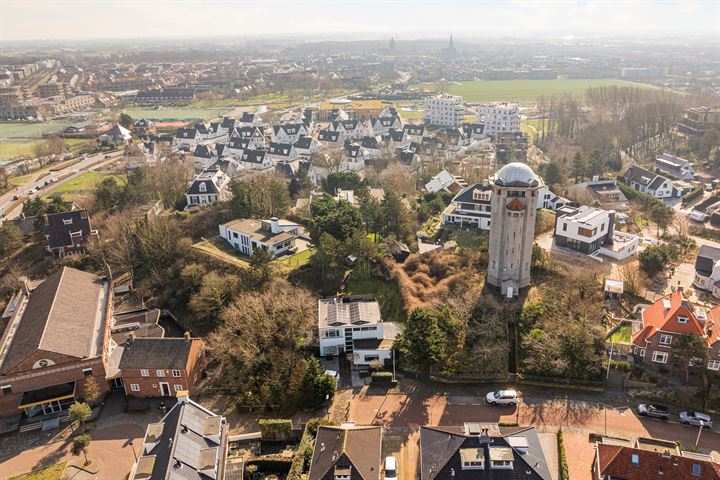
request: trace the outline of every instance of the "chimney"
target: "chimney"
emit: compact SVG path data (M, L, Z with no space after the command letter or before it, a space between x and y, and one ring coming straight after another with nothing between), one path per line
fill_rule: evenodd
M132 344L135 338L135 333L133 330L126 335L126 340L127 338L125 349L129 348Z
M279 231L279 221L277 217L273 217L270 219L271 227L271 232L274 233L278 233Z
M30 295L30 289L28 279L26 276L22 276L19 278L20 288L21 290L23 295L28 296Z
M47 227L49 224L48 218L47 214L43 214L42 217L44 226Z
M184 333L184 337L186 342L190 342L191 340L191 333L189 331L185 331Z
M186 390L182 390L177 392L176 396L178 403L182 404L186 404L188 402L189 398L189 392Z

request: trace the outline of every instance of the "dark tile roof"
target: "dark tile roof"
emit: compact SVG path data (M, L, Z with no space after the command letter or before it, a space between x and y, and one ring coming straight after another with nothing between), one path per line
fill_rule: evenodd
M476 123L472 124L465 123L463 126L463 130L466 136L469 136L475 134L482 134L485 128L485 124L480 123Z
M376 137L366 136L364 137L363 137L361 141L361 146L364 148L373 149L377 149L381 148Z
M403 131L409 135L424 135L425 131L425 126L421 124L407 124L403 127Z
M28 302L19 324L13 336L7 353L1 367L3 373L7 371L38 350L42 350L80 358L88 358L101 354L102 346L98 336L102 333L104 319L103 314L108 295L108 285L102 277L67 267L49 277L30 292Z
M380 480L381 464L382 429L378 426L354 426L354 428L348 428L328 426L320 426L317 433L314 450L309 473L309 480L333 480L335 476L335 468L341 469L350 467L350 480Z
M47 238L49 247L54 249L56 248L72 246L77 243L77 238L72 237L70 234L80 232L82 241L79 243L88 244L92 230L88 212L84 209L44 215L43 220L43 233Z
M196 136L198 132L195 128L178 128L177 132L176 133L176 138L183 139L195 139Z
M520 428L509 434L467 435L463 427L420 427L420 453L421 459L420 480L551 480L551 475L535 428ZM502 448L504 452L511 453L513 468L492 469L490 463L490 451L496 448ZM471 469L462 469L461 449L474 450L478 456L485 459L483 468ZM511 437L524 438L528 450L523 454L521 449L511 447Z
M401 130L390 129L387 134L389 134L391 139L395 142L401 142L403 139L403 133L405 133Z
M247 148L249 144L249 138L244 138L234 137L236 138L231 138L227 144L227 148L238 150L243 150Z
M256 114L248 112L243 112L243 113L240 119L240 122L247 123L251 123L255 121Z
M339 138L339 132L335 131L327 130L321 130L319 133L318 138L320 141L337 142Z
M491 201L485 201L477 200L473 198L473 192L476 190L484 190L491 191L492 187L488 184L484 183L478 183L469 185L462 190L454 197L452 201L458 203L481 204L485 205L489 205Z
M195 129L201 134L207 135L209 133L208 129L206 125L202 123L198 123L196 124L195 125Z
M200 342L200 339L170 338L136 338L125 343L125 348L119 365L119 369L150 369L181 370L186 368L193 342Z
M230 117L224 117L221 123L221 127L225 129L230 129L234 128L236 121L236 120Z
M197 157L206 158L212 158L214 155L212 151L208 145L202 144L198 144L195 148L193 155Z
M297 148L306 150L307 149L311 148L312 142L313 141L312 137L307 136L303 135L304 136L300 136L296 143L293 145Z
M268 146L268 152L274 155L287 156L289 157L293 148L293 145L285 143L281 143L271 142Z
M345 143L345 151L346 155L352 158L354 158L358 157L361 151L361 147L359 145L351 143L347 143L346 145Z
M717 261L720 260L720 248L704 245L700 249L696 259L695 268L696 272L704 276L709 276L712 272L714 266Z
M639 184L652 189L658 188L666 178L658 175L643 168L636 166L632 166L625 172L624 177L628 183L631 182ZM656 185L654 188L651 184ZM659 183L657 179L661 179Z
M198 178L193 181L188 190L186 194L193 195L218 194L219 192L217 186L213 180L209 178ZM200 191L200 185L204 183L206 186L206 191Z
M249 163L262 164L266 153L264 150L258 150L246 149L243 153L241 157L241 161Z

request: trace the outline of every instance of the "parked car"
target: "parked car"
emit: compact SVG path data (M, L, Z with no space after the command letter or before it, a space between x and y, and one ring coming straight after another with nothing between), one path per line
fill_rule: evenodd
M669 417L669 409L665 406L654 404L639 404L637 410L639 415L667 420Z
M384 480L397 480L397 474L398 476L397 467L397 462L395 456L389 456L385 458L384 469Z
M703 427L708 429L712 428L712 420L710 416L704 413L698 412L680 412L679 416L679 420L681 424L696 426L700 426L702 421Z
M513 406L517 404L517 392L513 390L498 390L500 391L489 392L486 396L486 403L493 405L509 405Z

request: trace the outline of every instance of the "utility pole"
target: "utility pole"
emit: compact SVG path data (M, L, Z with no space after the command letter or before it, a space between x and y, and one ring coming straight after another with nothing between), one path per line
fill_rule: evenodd
M392 355L392 379L394 383L396 381L395 364L395 352L394 348L391 349Z
M696 440L695 446L698 447L699 442L700 438L704 425L704 421L701 420L699 424L699 429L698 434Z

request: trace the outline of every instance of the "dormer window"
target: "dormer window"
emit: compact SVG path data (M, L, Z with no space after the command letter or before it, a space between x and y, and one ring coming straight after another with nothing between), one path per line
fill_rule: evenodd
M69 219L64 219L62 220L64 225L72 225L73 223L73 219L71 218Z
M677 322L680 324L685 324L688 322L689 318L690 317L678 316L677 318Z
M484 470L484 452L482 448L464 448L460 450L462 470Z
M207 186L205 182L201 182L199 185L199 188L198 188L200 192L207 192Z

